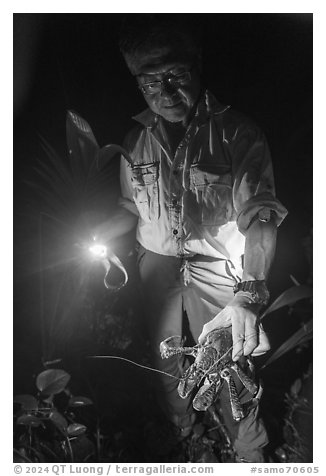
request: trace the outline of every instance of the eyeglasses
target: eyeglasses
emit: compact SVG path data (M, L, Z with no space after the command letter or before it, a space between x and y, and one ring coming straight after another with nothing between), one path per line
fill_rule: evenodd
M191 79L191 75L190 71L185 71L175 75L171 73L166 73L162 80L155 81L146 83L139 85L139 87L144 94L149 95L157 94L162 92L162 87L167 85L175 89L184 84L188 83Z

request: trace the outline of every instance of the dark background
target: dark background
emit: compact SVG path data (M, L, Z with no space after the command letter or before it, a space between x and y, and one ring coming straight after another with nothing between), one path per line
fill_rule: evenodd
M30 379L40 368L39 277L35 271L37 256L37 227L30 217L31 207L27 205L32 194L25 181L33 177L35 164L45 158L40 145L40 137L44 137L59 154L66 154L65 122L67 109L75 110L90 123L100 146L110 143L121 144L126 133L134 125L131 117L144 109L145 103L118 50L117 41L121 18L120 14L18 14L14 15L14 361L15 392L23 393L34 390ZM272 153L277 195L290 213L279 229L277 251L269 283L273 298L292 285L290 274L301 284L311 280L311 267L306 244L312 228L312 14L215 14L195 14L203 24L204 62L204 75L207 86L222 103L229 104L253 118L262 128L267 136ZM286 331L288 321L282 315L274 317L271 339L279 344L289 335L291 327ZM113 167L110 185L114 190L112 201L116 200L118 193L118 167Z

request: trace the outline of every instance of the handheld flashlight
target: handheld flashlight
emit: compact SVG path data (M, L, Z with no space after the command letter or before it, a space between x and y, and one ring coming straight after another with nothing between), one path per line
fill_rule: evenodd
M93 237L93 243L86 246L92 258L101 262L105 270L104 283L106 288L112 291L117 291L121 289L126 284L128 280L128 276L127 272L125 268L118 257L112 252L112 250L105 245L101 243L96 242L96 237ZM108 275L111 269L111 265L113 265L121 271L123 276L123 280L118 284L110 284L108 280Z
M97 243L89 247L89 250L90 252L93 256L94 257L98 259L103 259L107 258L107 248L105 245Z

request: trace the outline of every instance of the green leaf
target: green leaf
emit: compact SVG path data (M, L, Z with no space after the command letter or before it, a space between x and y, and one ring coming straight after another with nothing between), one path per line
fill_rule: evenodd
M70 375L63 370L59 369L49 369L42 372L37 376L36 383L37 388L45 395L57 394L63 391L70 379Z
M14 396L14 403L16 403L20 404L23 410L30 411L37 410L38 408L38 403L35 397L31 395L25 394L21 395L18 395Z
M87 430L86 426L83 425L78 423L72 423L74 424L70 424L67 429L67 432L69 436L77 436L83 434Z
M23 425L33 427L39 427L40 425L44 426L42 420L35 416L31 415L21 415L17 420L17 424L19 425Z
M64 433L66 432L68 426L68 422L67 421L59 412L54 410L49 414L49 420L51 420L55 425L58 429Z
M262 318L280 308L285 306L289 306L294 304L299 300L312 297L313 293L312 288L308 286L304 285L295 286L290 288L281 294L264 312L261 317Z
M312 338L313 322L311 319L310 321L297 331L278 348L261 368L262 369L276 360L297 346L297 345L302 344Z
M91 405L93 404L93 401L90 399L86 397L80 396L75 396L70 399L69 404L70 407L78 407L82 406Z

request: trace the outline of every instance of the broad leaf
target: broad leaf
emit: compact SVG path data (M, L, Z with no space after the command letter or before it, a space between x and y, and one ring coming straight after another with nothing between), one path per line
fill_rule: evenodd
M69 404L70 407L78 407L82 406L91 405L93 404L92 400L86 397L80 396L75 396L70 399Z
M101 149L99 150L97 159L98 161L98 167L102 167L112 160L112 158L116 156L119 158L120 153L130 165L134 165L131 158L126 150L122 147L118 145L114 144L108 144Z
M57 394L63 391L70 379L70 375L63 370L59 369L49 369L42 372L37 376L36 383L37 388L45 395Z
M287 290L280 295L264 312L261 317L262 318L267 315L282 307L292 305L301 299L308 298L312 297L313 293L312 288L308 286L304 285L298 285L300 286L295 286Z
M76 288L80 286L76 277L86 280L86 274L80 266L81 257L76 253L69 255L69 247L79 239L80 234L88 233L99 220L84 220L85 214L91 212L106 217L108 206L112 208L116 198L118 165L115 161L98 171L97 164L99 147L89 124L75 112L69 111L67 115L67 136L68 154L58 154L48 142L41 138L43 149L42 156L38 159L33 175L29 180L29 184L33 189L28 201L28 213L35 214L34 219L39 219L40 231L40 250L42 258L42 270L49 278L50 286L45 288L44 303L44 311L41 315L44 341L42 345L43 349L47 349L44 356L46 360L62 350L73 333L73 326L77 325L76 321L77 307L83 304L77 291L71 293L68 286L63 286L56 274L62 271L67 276L66 281ZM56 385L50 389L42 376L39 380L44 395L59 393L65 385Z
M91 128L87 121L73 111L68 111L66 118L66 127L67 143L70 156L70 164L73 172L73 176L78 179L83 180L87 179L87 172L90 168L90 164L95 164L96 157L99 149L98 145Z
M66 419L57 411L53 411L49 414L49 418L55 425L59 430L65 433L67 429L68 425L68 423Z
M261 368L264 368L297 346L297 345L302 344L312 338L313 321L311 320L301 328L280 346L265 363Z
M14 403L16 403L20 404L23 410L30 411L37 410L38 408L38 403L35 397L31 395L25 394L23 395L18 395L14 396Z
M19 425L23 425L33 427L39 427L40 425L44 426L42 420L39 418L35 416L31 415L21 415L17 420L17 424Z
M72 423L74 424L70 424L67 429L67 432L69 436L77 436L83 434L87 430L86 426L83 425L78 423Z

